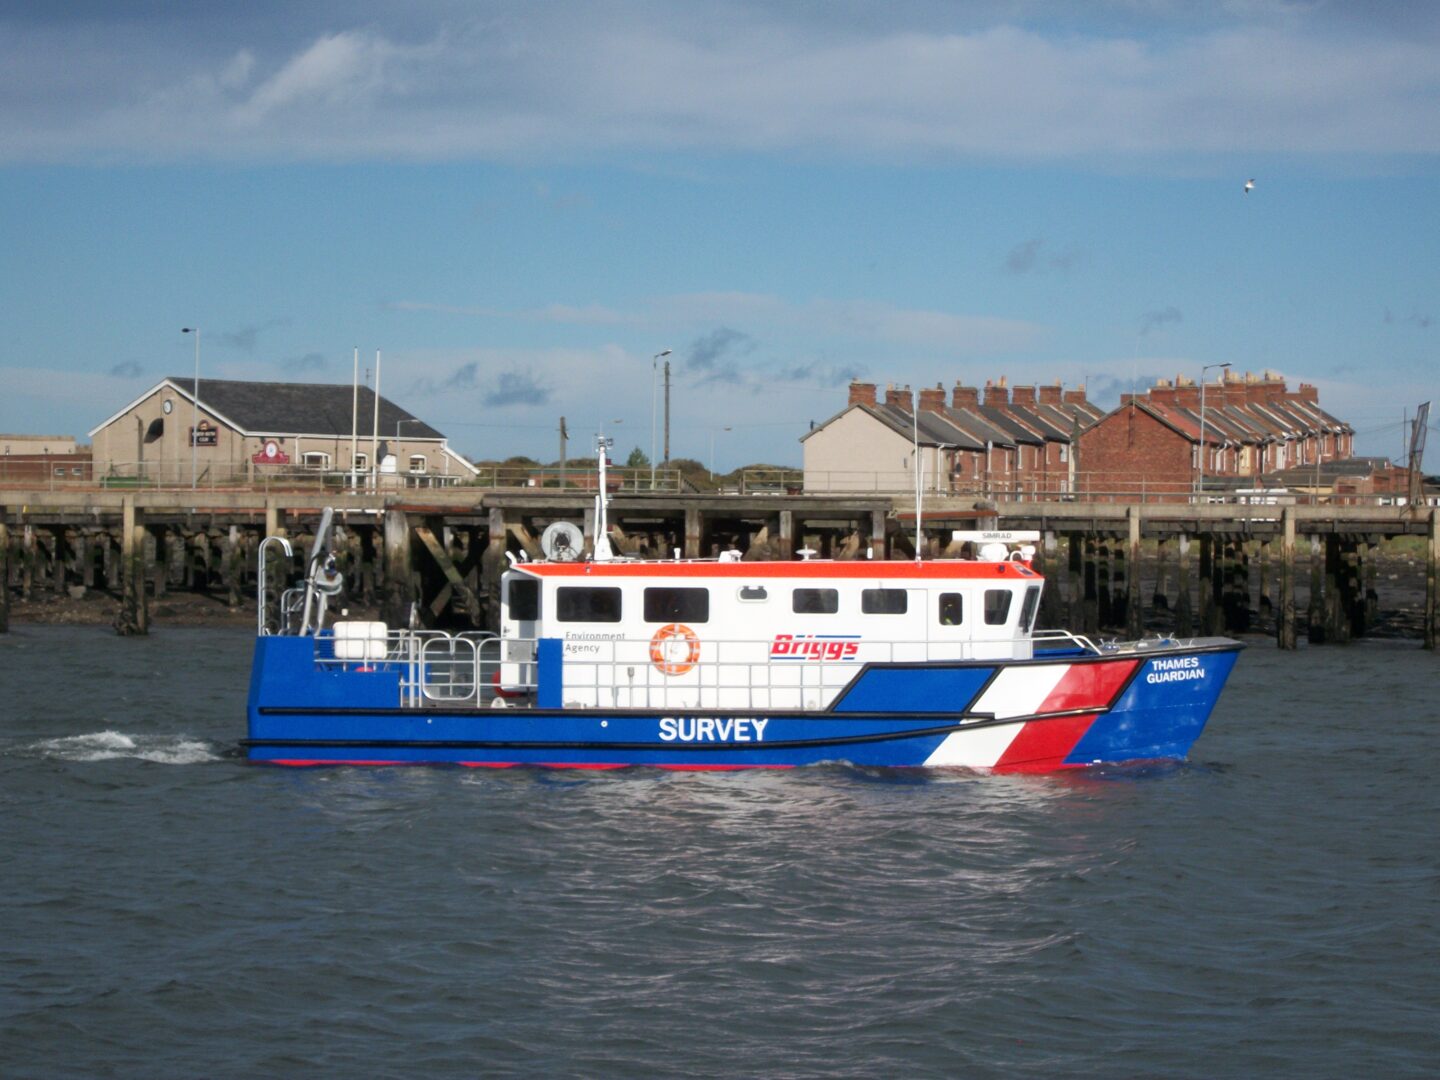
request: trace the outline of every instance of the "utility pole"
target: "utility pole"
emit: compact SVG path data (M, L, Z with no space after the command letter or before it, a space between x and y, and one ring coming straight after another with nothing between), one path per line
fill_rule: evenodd
M666 359L664 366L664 459L667 465L671 458L670 427L670 411L671 369L670 361Z
M563 489L565 485L565 476L567 461L567 439L568 435L565 417L561 416L559 423L559 458L560 474L559 485Z

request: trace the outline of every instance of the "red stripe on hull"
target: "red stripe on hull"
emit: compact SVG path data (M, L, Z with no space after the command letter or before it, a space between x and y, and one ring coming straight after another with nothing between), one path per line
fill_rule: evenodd
M1128 659L1105 663L1073 664L1036 711L1042 713L1066 711L1074 709L1106 709L1119 690L1141 661Z
M1096 719L1096 714L1029 721L1023 728L993 767L995 772L1049 772L1064 767L1065 760Z

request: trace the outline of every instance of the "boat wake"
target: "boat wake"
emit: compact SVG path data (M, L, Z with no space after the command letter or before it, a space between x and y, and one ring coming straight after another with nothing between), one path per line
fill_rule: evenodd
M100 732L43 740L33 744L28 749L39 756L57 760L87 762L128 758L169 765L185 765L222 760L223 756L214 744L180 735L130 735L107 729Z

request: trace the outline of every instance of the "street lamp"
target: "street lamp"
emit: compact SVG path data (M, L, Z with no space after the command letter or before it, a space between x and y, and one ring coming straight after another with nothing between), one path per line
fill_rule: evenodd
M1204 505L1205 443L1205 373L1212 369L1228 369L1231 365L1230 361L1202 366L1201 375L1200 418L1198 458L1199 463L1197 488L1200 504Z
M200 346L201 330L197 327L182 328L183 335L193 333L195 337L195 370L192 400L192 429L190 435L192 446L192 489L196 489L198 476L197 461L198 432L199 387L200 377Z
M713 477L715 461L715 442L716 428L711 428L710 433L709 477L713 482ZM733 427L727 426L717 430L728 433Z
M652 357L652 419L650 452L651 474L651 489L655 489L656 471L656 434L657 412L657 390L656 386L658 371L658 360L671 354L672 349L666 348Z

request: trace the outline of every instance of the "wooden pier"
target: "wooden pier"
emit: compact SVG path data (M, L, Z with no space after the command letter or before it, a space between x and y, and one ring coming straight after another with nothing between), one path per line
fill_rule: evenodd
M540 558L540 535L551 522L567 521L593 531L593 492L459 488L374 494L180 491L0 491L0 632L8 628L12 592L27 597L42 589L78 597L96 589L119 598L115 627L122 634L146 633L151 602L179 589L220 595L233 608L254 602L258 543L267 535L288 535L295 543L295 575L323 507L336 510L334 546L351 603L377 609L390 621L493 629L501 574L511 558ZM926 498L920 554L930 557L960 554L952 531L964 528L1039 529L1038 564L1049 580L1040 623L1095 634L1108 631L1134 637L1159 624L1179 636L1253 631L1255 622L1272 629L1280 648L1295 648L1302 631L1312 643L1342 643L1370 632L1379 606L1378 553L1382 541L1403 536L1423 537L1418 573L1424 573L1423 641L1436 648L1439 539L1435 509L1401 507L1139 504L1066 502L976 502ZM806 548L822 558L912 558L916 552L914 501L884 496L618 494L608 500L612 545L622 554L648 558L711 557L735 549L746 559L790 559Z

